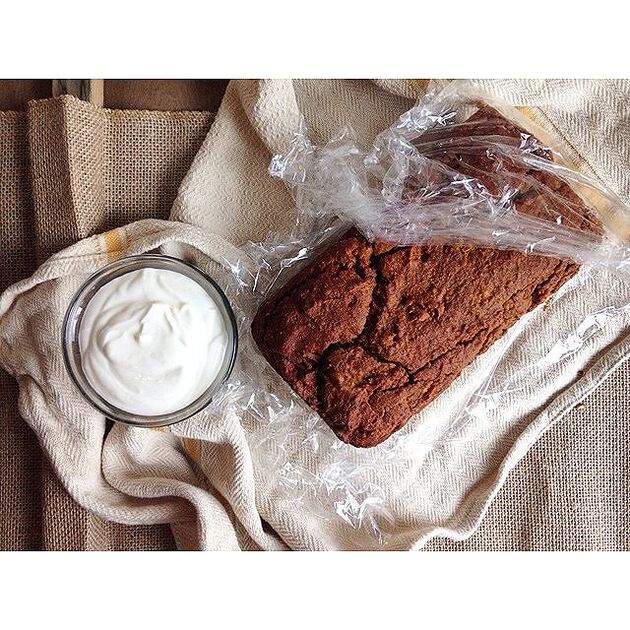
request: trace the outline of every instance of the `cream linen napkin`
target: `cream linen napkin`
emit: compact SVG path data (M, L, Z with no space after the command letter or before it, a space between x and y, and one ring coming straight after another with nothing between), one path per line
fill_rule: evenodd
M225 274L215 261L238 258L238 247L247 239L260 239L291 224L292 203L281 184L267 177L270 154L284 148L303 112L314 141L322 141L340 125L350 122L366 144L411 104L407 99L423 86L418 82L264 81L232 81L215 122L182 186L171 217L174 222L144 221L81 242L51 258L31 278L9 288L0 300L0 363L19 380L21 414L34 429L65 487L78 502L102 516L123 523L171 523L180 548L237 549L292 549L414 548L438 534L458 539L471 535L506 476L538 436L591 390L629 353L630 282L586 271L544 309L536 310L518 330L497 374L496 409L485 406L477 421L464 425L458 439L431 447L422 437L425 426L447 421L487 368L505 349L501 342L473 364L446 392L402 431L400 459L360 468L353 482L374 484L384 513L375 517L380 539L368 528L355 529L335 508L335 498L307 491L296 498L277 488L277 477L265 467L265 460L255 451L265 428L243 417L208 410L168 431L148 430L115 425L105 438L105 421L80 398L65 372L60 354L59 331L66 304L85 276L119 255L143 252L167 244L169 253L183 253L215 275ZM575 155L628 201L628 180L618 160L629 162L630 141L623 104L630 94L629 82L556 82L552 91L539 82L495 82L489 87L517 104L535 106L531 113L574 140ZM311 454L307 448L293 452L288 465L321 479L331 453ZM504 389L534 358L542 362L531 383L518 392ZM357 456L357 462L378 463L378 448ZM577 330L580 334L558 340L558 330ZM567 356L562 362L553 361L554 353ZM594 159L605 152L616 158Z

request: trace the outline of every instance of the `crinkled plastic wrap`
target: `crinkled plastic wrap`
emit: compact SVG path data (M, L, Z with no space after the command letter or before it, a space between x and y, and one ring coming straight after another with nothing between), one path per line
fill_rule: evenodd
M620 200L600 183L568 167L557 145L545 144L532 135L520 133L516 138L507 135L481 134L469 117L474 111L490 105L518 124L524 122L519 111L475 94L470 85L456 83L439 94L430 94L400 118L396 125L380 134L369 152L362 151L353 140L352 131L345 129L325 147L312 146L304 128L286 155L274 157L270 169L271 174L284 180L293 190L299 211L314 217L336 216L357 226L366 237L404 245L420 244L432 240L462 242L570 259L579 263L600 264L617 268L625 267L630 259L628 210ZM595 212L590 221L584 222L576 204L539 179L532 176L532 172L547 173L569 185ZM523 188L531 188L548 199L544 212L537 218L518 212L515 203ZM482 159L497 181L493 191L471 172L471 162ZM468 167L465 173L441 161L446 152ZM526 120L525 124L530 131L535 123ZM602 222L605 238L601 233L598 222Z
M344 129L327 146L312 146L303 127L286 154L273 157L269 173L284 180L294 195L297 210L294 229L288 234L276 234L266 242L248 244L239 260L223 261L233 277L226 290L240 319L240 356L233 378L215 404L233 410L246 425L257 475L280 496L297 506L301 502L321 519L340 518L353 528L363 528L383 544L393 517L391 502L405 497L406 489L417 481L426 452L451 441L476 439L477 430L462 430L470 423L483 418L483 431L506 430L506 417L517 418L513 394L520 389L539 390L548 400L555 392L548 391L547 374L551 367L560 374L583 345L599 336L603 347L608 343L607 323L628 307L625 288L630 270L630 215L625 205L599 182L575 171L564 159L562 145L515 109L476 93L474 84L454 82L447 90L425 96L366 149L357 145L350 130ZM468 243L567 259L583 264L581 271L550 298L549 302L563 301L570 292L588 291L588 284L605 277L608 294L605 303L594 305L591 311L552 322L555 338L522 352L518 340L531 319L545 317L542 306L525 315L426 409L411 419L407 426L376 447L361 450L343 443L265 361L252 338L249 326L261 302L352 224L369 238L407 246L432 241ZM530 133L507 135L468 133L470 115L489 105ZM548 201L536 217L518 211L519 195L524 185L543 193ZM490 186L469 167L481 160L493 170L498 185ZM559 193L558 180L566 183L593 212L585 218L574 198ZM380 473L395 467L396 489ZM553 174L552 186L536 173ZM456 164L468 165L462 173ZM453 158L444 161L445 151Z

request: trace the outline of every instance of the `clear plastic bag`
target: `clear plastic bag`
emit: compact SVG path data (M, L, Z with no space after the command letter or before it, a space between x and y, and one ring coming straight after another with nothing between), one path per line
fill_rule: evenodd
M624 268L630 260L630 212L618 197L599 182L570 168L557 145L547 145L529 133L499 135L492 127L497 125L492 119L473 122L472 113L491 107L518 125L524 119L517 110L476 93L469 83L455 83L439 94L430 93L422 99L393 126L379 135L368 152L355 144L351 130L345 129L327 145L318 147L311 144L304 128L298 133L287 155L275 156L270 167L271 174L284 180L292 189L299 212L316 217L336 216L358 227L367 238L403 245L421 244L430 241L461 242L569 259L577 262ZM540 194L547 202L537 217L519 211L518 200L523 188ZM593 209L593 216L584 221L576 199L566 197L553 188L559 182L565 184ZM466 168L462 171L443 160L450 154ZM481 160L483 168L475 169L474 162ZM544 176L551 176L551 183L545 181ZM535 124L525 121L530 130Z
M445 479L460 476L463 484L475 466L481 474L496 443L575 380L575 375L612 342L629 316L630 210L598 181L576 172L563 156L562 147L539 129L529 133L485 133L468 120L475 112L489 105L518 125L532 131L535 127L515 109L478 94L470 83L454 83L443 92L427 94L366 150L356 144L351 129L342 130L327 146L312 146L303 126L286 155L273 157L269 173L284 180L294 193L297 211L291 234L277 234L262 243L249 243L237 260L224 260L226 291L239 318L240 356L232 380L214 404L243 418L257 473L271 500L287 510L306 510L313 519L340 519L352 530L374 537L383 546L391 545L407 515L400 502L414 501L430 512L438 503L445 511L456 498ZM388 440L371 449L357 449L342 442L265 361L252 338L250 326L259 304L351 226L355 226L368 238L404 246L438 240L514 250L572 260L583 265L579 273L556 292L547 303L522 317L501 339L463 371L455 383ZM522 188L544 194L547 201L535 217L519 210ZM492 174L473 175L480 159ZM605 297L595 288L603 282L608 286ZM457 445L479 443L468 451ZM591 209L583 216L583 203Z

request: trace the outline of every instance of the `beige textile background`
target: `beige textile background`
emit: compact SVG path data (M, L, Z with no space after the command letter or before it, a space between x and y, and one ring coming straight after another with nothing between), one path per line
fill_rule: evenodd
M37 262L79 238L138 218L167 216L179 183L211 125L209 113L117 112L98 109L70 98L33 102L26 114L0 113L0 230L4 251L0 265L0 289L30 273ZM625 394L630 372L626 363L588 399L553 428L534 447L512 473L492 506L479 531L466 543L432 540L426 549L625 549L629 548L627 501L629 478L627 435L630 405ZM41 457L33 436L15 412L16 386L4 372L0 376L0 463L4 483L0 486L0 549L54 548L59 549L157 549L173 547L167 527L126 527L103 522L77 506L64 492Z

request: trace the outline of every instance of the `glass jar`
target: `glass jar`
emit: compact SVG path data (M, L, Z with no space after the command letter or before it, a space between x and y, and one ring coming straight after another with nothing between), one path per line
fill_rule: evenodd
M197 413L208 405L219 388L227 381L234 366L238 344L238 336L236 323L233 311L224 293L213 280L193 265L176 258L159 254L145 254L122 258L104 267L90 277L80 288L71 301L65 314L62 333L63 355L68 372L82 394L91 405L110 419L138 426L151 427L163 426L179 422ZM216 305L227 334L227 345L219 371L201 395L181 409L160 415L141 415L129 412L114 405L95 390L89 381L83 368L80 344L80 333L83 314L88 304L98 291L109 282L125 274L145 268L151 268L172 271L183 275L197 283L208 295Z

